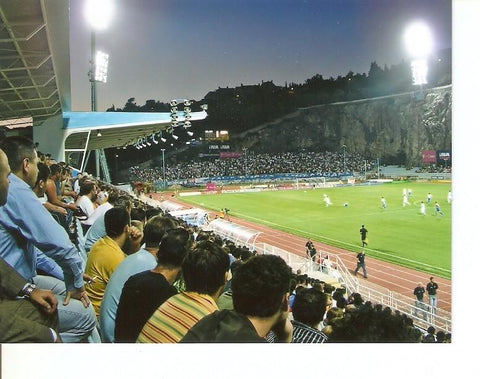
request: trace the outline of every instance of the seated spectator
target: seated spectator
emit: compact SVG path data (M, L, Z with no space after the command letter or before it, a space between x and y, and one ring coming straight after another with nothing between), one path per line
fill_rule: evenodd
M344 316L344 310L340 308L334 307L327 310L326 316L322 323L324 327L320 330L328 337L331 333L332 329L332 324Z
M429 328L428 326L427 333L423 336L422 341L424 343L434 343L436 342L435 329L433 326L430 326Z
M95 182L91 181L85 181L81 183L79 196L76 202L77 207L81 209L87 218L85 220L81 220L82 226L85 233L88 229L88 228L93 222L89 219L95 211L95 206L94 204L96 196L96 186Z
M131 276L140 272L154 268L157 264L156 256L159 244L162 238L168 230L175 228L175 225L172 219L159 216L149 220L143 231L146 247L139 251L126 257L118 266L113 273L107 285L102 302L100 313L100 329L103 342L114 342L115 320L118 306L123 287L125 283ZM134 313L138 312L138 308L136 307L131 309ZM148 317L154 312L152 311Z
M58 329L57 300L52 292L38 289L21 277L13 268L0 257L0 343L25 342L54 342L58 340ZM0 149L0 207L6 204L9 185L8 177L10 170L7 157L4 152Z
M323 319L326 309L327 299L327 295L313 288L309 288L307 289L299 290L296 295L292 308L292 312L294 320L292 321L293 331L292 343L322 343L327 340L327 336L319 330L319 326ZM277 342L276 336L273 335L274 338L268 337L269 342Z
M24 279L9 265L0 257L0 343L7 343L50 342L62 342L58 336L58 320L57 307L58 301L52 292L36 288L36 287Z
M38 199L43 205L52 215L57 222L62 226L67 224L66 218L67 214L67 210L65 208L57 206L49 202L47 197L45 193L46 189L46 183L50 175L50 170L48 166L43 163L39 162L38 165L38 172L37 179L33 188L32 189L36 195Z
M196 245L193 251L188 253L182 266L182 270L186 291L170 298L157 309L144 326L136 342L145 343L152 342L161 343L178 342L188 331L194 325L202 318L218 309L215 301L222 292L226 282L229 270L229 256L219 245L209 241L205 241Z
M327 342L377 342L381 343L390 342L420 342L421 336L421 332L413 326L412 319L397 311L393 312L389 307L383 307L379 304L374 306L368 301L357 308L351 313L346 313L343 318L336 321L332 324L332 331Z
M126 209L118 207L114 207L105 213L105 224L107 235L96 242L89 254L86 265L85 273L94 280L87 287L87 292L97 316L99 316L100 308L104 293L109 280L117 266L122 262L126 255L122 249L126 242L130 239L138 240L142 238L143 234L136 228L130 226L130 218Z
M169 298L178 293L176 288L172 285L180 273L182 264L187 253L192 248L192 235L183 228L177 228L169 231L162 239L157 254L158 263L155 268L134 275L128 279L123 288L115 322L115 342L135 342L143 327L155 311L159 307Z
M31 189L35 184L38 170L37 165L38 158L32 141L22 137L9 137L0 142L0 147L7 155L12 172L9 176L10 186L6 204L0 208L0 256L27 281L33 283L41 289L52 290L57 297L62 297L58 303L59 329L61 339L65 342L77 342L85 340L95 331L95 317L84 287L82 264L79 252L71 242L65 230L55 222L50 214L40 203ZM37 275L37 259L38 251L42 251L47 256L55 261L63 269L64 283L53 277Z
M73 211L77 210L77 206L73 203L67 203L62 200L60 192L61 183L60 182L62 171L61 166L57 164L53 164L49 166L50 170L50 175L45 184L46 188L45 191L49 202L54 205L69 210Z
M288 342L292 341L292 326L288 318L288 305L289 285L291 274L291 270L282 258L272 255L259 255L251 258L238 267L232 280L233 310L222 310L205 317L190 329L181 342L266 342L265 337L270 331L274 332L280 342Z
M99 216L89 229L85 236L85 250L88 251L92 248L93 244L97 242L101 238L106 236L104 214ZM114 207L122 207L126 209L129 214L132 207L132 202L129 196L123 195L117 196L119 197L111 196L109 197L107 202L104 206L105 212Z

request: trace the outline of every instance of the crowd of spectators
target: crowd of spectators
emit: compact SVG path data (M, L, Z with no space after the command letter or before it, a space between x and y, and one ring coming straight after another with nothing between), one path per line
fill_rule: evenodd
M427 165L420 168L415 171L417 173L452 173L451 166L440 165L436 164L430 164L432 165Z
M166 165L166 180L176 180L211 177L274 174L299 173L324 175L339 174L344 173L344 153L334 152L290 152L275 154L249 152L245 158L237 158L189 161ZM345 158L345 172L362 172L366 170L372 170L375 166L375 162L367 159L358 153L346 153ZM150 182L163 179L163 172L161 167L140 169L137 165L130 169L130 181L137 181Z
M90 221L69 234L71 224L64 225L64 219L51 217L59 209L50 207L48 196L40 200L42 192L31 191L37 183L38 164L56 170L53 162L40 163L31 141L14 136L0 143L0 290L0 342L286 342L303 343L350 342L449 342L451 336L429 330L426 336L414 326L412 319L389 308L364 301L359 293L346 296L345 290L311 278L299 272L295 275L282 258L272 255L263 255L223 239L211 232L197 229L176 218L84 173L73 180L69 175L52 177L58 199L73 206L61 209L72 214L72 224L79 225L81 219Z

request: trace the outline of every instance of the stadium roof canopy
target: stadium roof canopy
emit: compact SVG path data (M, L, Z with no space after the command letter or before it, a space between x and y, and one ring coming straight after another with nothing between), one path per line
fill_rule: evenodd
M0 0L0 120L34 117L34 122L40 122L49 117L70 109L70 73L69 50L69 1L59 0L24 0L20 1Z
M11 129L33 125L33 136L35 141L40 143L41 152L50 152L56 160L66 160L65 149L81 149L84 153L91 150L123 146L134 143L138 139L166 129L172 124L171 113L105 112L71 112L70 50L69 37L69 0L0 0L0 126ZM190 113L191 121L204 119L208 114L204 111ZM184 112L178 112L178 122L186 119Z

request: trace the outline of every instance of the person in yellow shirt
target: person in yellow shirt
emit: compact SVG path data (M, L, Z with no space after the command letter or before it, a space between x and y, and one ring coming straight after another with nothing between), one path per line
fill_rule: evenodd
M102 300L109 280L117 266L122 262L126 255L122 249L128 242L134 244L139 244L144 234L138 228L130 226L130 216L127 210L121 207L115 207L105 212L105 226L107 235L96 242L90 251L86 264L85 273L93 279L85 288L98 318Z

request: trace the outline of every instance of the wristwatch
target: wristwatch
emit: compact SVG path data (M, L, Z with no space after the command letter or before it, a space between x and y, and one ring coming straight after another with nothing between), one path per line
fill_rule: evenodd
M22 290L21 293L24 297L28 299L31 295L33 291L37 288L35 284L31 283L27 283Z

